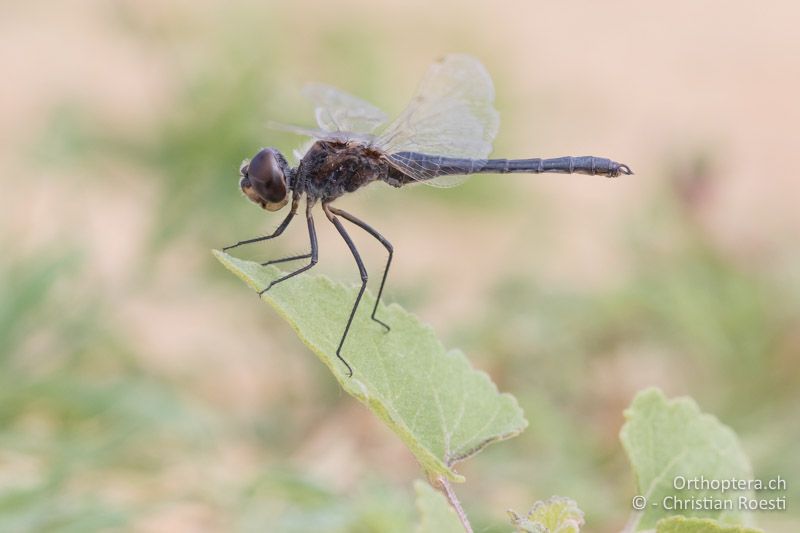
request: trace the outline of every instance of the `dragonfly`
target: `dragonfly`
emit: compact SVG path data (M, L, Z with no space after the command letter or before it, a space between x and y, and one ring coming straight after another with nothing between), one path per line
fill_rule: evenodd
M310 252L261 263L267 265L305 260L304 265L270 282L258 295L312 268L318 263L318 246L312 210L317 204L349 248L360 274L361 283L335 353L352 378L353 369L341 353L368 282L368 271L342 220L346 221L361 229L381 243L388 255L370 318L388 332L391 326L376 316L394 254L393 245L366 221L332 205L335 200L375 182L382 182L396 188L418 183L438 187L449 187L459 184L472 174L545 173L582 174L612 177L632 174L630 167L607 158L593 156L515 159L490 159L492 144L498 130L499 116L494 106L494 87L490 76L480 61L469 55L451 54L430 65L410 103L391 123L382 110L357 97L325 84L308 84L302 92L315 106L316 128L276 124L271 126L308 137L304 150L295 152L298 163L293 167L276 148L263 148L240 166L239 188L248 199L268 211L278 211L290 204L288 214L272 233L241 241L226 247L223 251L280 237L295 217L303 197Z

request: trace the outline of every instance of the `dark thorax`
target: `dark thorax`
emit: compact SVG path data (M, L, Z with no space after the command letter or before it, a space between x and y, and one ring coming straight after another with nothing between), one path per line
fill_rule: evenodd
M359 143L345 143L329 141L317 141L305 154L298 167L296 176L297 186L312 199L319 199L323 201L330 201L346 193L354 191L374 181L385 179L388 174L389 165L383 158L381 153Z

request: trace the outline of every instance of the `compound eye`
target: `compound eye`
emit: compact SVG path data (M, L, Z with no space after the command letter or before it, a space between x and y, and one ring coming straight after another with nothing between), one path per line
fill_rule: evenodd
M264 208L271 211L278 210L288 202L288 192L286 178L273 149L266 148L259 151L246 166L241 168L255 191L264 202Z

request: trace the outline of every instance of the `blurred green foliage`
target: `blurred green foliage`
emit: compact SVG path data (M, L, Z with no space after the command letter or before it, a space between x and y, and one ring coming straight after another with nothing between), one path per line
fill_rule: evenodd
M255 481L241 501L241 512L237 521L237 531L263 531L265 524L269 524L272 530L287 533L301 533L309 531L328 531L336 533L367 533L371 532L402 533L412 530L415 519L409 496L403 492L388 487L378 480L367 480L359 491L344 498L309 479L298 472L278 469L264 472L262 477Z
M0 499L0 531L90 531L124 523L132 509L122 508L89 487L80 489L80 480L115 471L135 473L162 467L157 449L172 440L172 432L191 425L193 419L182 407L169 384L148 372L130 355L102 318L103 301L71 293L70 283L79 283L80 255L72 250L21 257L0 266L0 292L3 296L0 313L0 458L13 467L6 472Z

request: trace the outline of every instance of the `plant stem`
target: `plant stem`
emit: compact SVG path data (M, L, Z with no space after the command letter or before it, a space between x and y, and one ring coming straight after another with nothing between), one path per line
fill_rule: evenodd
M455 493L446 478L440 476L437 477L437 481L441 486L444 491L447 498L451 505L454 509L462 525L467 533L473 533L473 530L465 513Z

